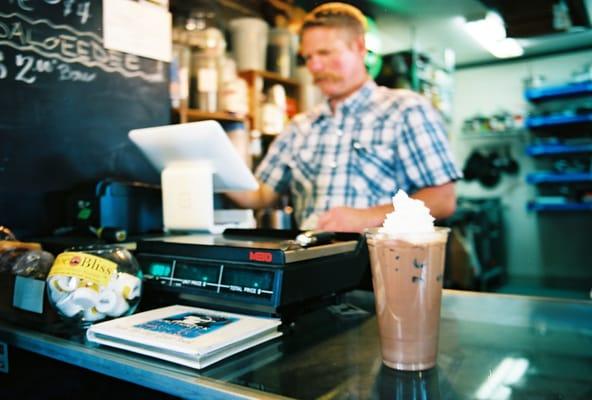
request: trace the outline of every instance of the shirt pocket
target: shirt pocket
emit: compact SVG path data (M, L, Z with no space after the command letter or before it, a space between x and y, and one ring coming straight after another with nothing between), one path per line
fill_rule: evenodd
M359 141L352 142L353 159L352 166L354 173L363 179L373 195L378 196L392 193L395 189L396 184L395 180L397 161L397 156L393 147L382 143L366 143Z

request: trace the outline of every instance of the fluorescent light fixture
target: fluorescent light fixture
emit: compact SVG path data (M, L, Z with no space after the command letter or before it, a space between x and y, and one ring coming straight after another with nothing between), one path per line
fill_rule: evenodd
M506 32L503 20L496 12L488 12L483 19L472 21L465 21L464 26L465 30L485 49L498 58L508 58L521 56L524 51L518 42L514 39L506 37Z

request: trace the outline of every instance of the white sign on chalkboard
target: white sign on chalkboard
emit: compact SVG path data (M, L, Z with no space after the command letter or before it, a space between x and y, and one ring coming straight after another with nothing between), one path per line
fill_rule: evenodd
M129 0L103 0L103 43L105 48L116 50L140 56L167 62L171 62L172 52L172 15L162 7L145 2L141 3Z

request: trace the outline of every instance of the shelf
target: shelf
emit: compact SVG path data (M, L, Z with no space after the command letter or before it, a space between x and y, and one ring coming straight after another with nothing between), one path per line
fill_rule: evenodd
M592 211L592 203L575 203L553 204L543 204L533 201L528 203L527 208L529 211L544 212L553 212L586 211Z
M239 76L251 83L255 77L260 77L272 83L276 83L292 87L299 87L299 82L294 79L284 77L274 72L267 71L253 70L244 70L239 72Z
M537 88L528 88L524 93L526 99L530 101L542 101L548 99L586 95L592 95L592 81L588 81L586 82L572 83L561 85Z
M244 122L244 118L238 117L232 114L225 112L210 112L194 109L188 109L186 111L188 119L196 121L200 120L211 119L226 122Z
M582 123L587 123L592 122L592 114L577 114L575 115L560 115L538 116L530 116L525 119L525 126L529 128L540 128L552 126L563 125L575 124Z
M209 120L215 120L221 122L245 122L245 118L242 118L226 112L210 112L196 109L186 108L181 107L173 109L173 112L177 113L179 116L180 123L196 121Z
M452 92L452 82L439 82L436 80L428 78L420 77L418 77L418 80L422 83L438 88L440 88L440 90L448 92Z
M541 172L535 172L527 175L526 180L530 184L553 183L571 183L588 182L592 182L592 173L563 173Z
M536 115L528 116L525 120L525 126L530 129L566 130L565 135L570 127L569 133L579 132L581 127L587 129L592 122L592 112L579 108L576 113L575 104L570 107L564 107L564 111L546 115ZM560 100L564 102L585 99L592 95L592 81L527 89L524 93L526 99L534 103L541 103L547 100ZM527 210L537 212L587 212L592 211L592 202L583 202L571 201L565 196L543 196L544 191L541 186L539 196L527 204ZM535 185L554 185L580 184L571 188L575 189L579 186L589 186L592 181L592 172L562 172L539 171L530 173L526 177L526 182ZM554 143L531 144L525 148L525 153L532 157L592 153L592 144L587 141L571 144L563 144L558 139ZM547 191L553 187L546 186Z
M279 84L285 89L286 95L289 98L295 99L297 112L301 111L301 106L298 102L300 98L300 82L294 79L284 77L274 72L255 70L241 70L238 75L246 81L249 89L249 115L251 124L251 128L261 131L262 127L261 107L264 100L264 92L270 85Z
M506 131L498 132L490 131L470 132L472 133L463 132L460 137L461 139L466 140L488 139L495 140L515 139L522 138L526 136L526 131L518 129L514 129Z
M526 154L530 156L558 155L569 154L576 154L587 153L592 152L592 142L591 144L573 145L555 144L551 144L531 145L526 148Z

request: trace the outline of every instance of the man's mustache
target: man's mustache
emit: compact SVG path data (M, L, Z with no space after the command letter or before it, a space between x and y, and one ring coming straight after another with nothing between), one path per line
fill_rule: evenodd
M320 81L325 80L334 81L338 81L342 79L341 75L335 73L328 72L324 73L321 73L313 75L314 83L318 83Z

